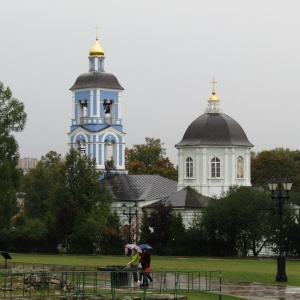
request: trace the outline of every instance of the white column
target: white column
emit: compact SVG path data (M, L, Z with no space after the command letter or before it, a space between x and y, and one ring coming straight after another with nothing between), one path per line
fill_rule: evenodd
M89 109L87 113L87 116L93 117L93 111L94 95L94 91L92 90L90 90L90 102L88 106L88 110Z
M233 147L231 150L232 153L231 158L231 182L228 182L232 185L236 184L236 155L235 150Z
M119 144L116 140L116 144L111 145L113 146L113 158L115 162L116 166L116 167L118 170L120 166L119 157Z
M75 104L76 106L75 101L75 92L72 92L72 110L71 108L72 113L72 117L70 118L75 119Z
M123 92L118 92L118 119L120 119L121 121L122 117L122 95L121 93Z
M224 150L224 185L228 185L230 184L229 179L230 173L230 169L229 154L229 150L230 149L226 148Z
M207 148L202 148L202 183L203 185L207 185L208 183L209 174L208 157L208 153Z
M251 186L251 152L249 147L247 150L246 148L246 155L245 166L246 182L246 186Z
M183 161L183 149L181 148L179 149L178 150L178 185L183 185L183 180L184 176L183 178L185 167L185 165Z
M201 167L200 148L197 147L195 153L195 163L193 167L194 167L195 186L200 186L201 182L201 178L200 174Z
M101 106L102 104L100 99L101 93L100 89L97 89L97 110L96 117L102 117L100 116Z

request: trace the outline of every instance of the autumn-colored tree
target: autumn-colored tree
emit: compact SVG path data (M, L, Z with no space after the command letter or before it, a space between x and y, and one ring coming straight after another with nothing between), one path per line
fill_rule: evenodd
M172 179L177 180L178 173L174 166L170 161L168 157L165 158L166 150L163 146L160 139L151 138L145 137L145 144L134 145L132 149L125 148L126 169L128 170L128 174L158 174L164 177Z

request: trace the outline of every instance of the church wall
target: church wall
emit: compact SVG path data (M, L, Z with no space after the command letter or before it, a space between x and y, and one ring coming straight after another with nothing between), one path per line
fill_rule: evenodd
M236 185L251 186L250 177L250 149L243 147L184 147L183 149L179 149L179 166L178 164L179 171L178 190L179 190L187 186L194 188L200 193L210 197L214 195L220 196L222 192L227 191L230 186ZM220 172L219 176L213 177L212 174L212 160L215 158L219 158ZM192 158L193 162L193 176L187 177L186 164L188 157ZM243 175L240 179L237 174L238 166L238 157L242 157L243 163L242 167Z

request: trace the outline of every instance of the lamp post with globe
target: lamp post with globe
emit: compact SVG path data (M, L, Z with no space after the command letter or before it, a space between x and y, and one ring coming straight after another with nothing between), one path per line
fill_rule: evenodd
M277 258L277 270L276 281L281 282L287 282L287 277L285 269L285 258L283 248L283 222L282 218L283 214L283 208L285 200L288 200L290 196L289 197L289 192L291 189L293 183L291 179L287 176L283 179L281 183L273 177L268 181L268 185L271 192L271 197L272 199L276 199L278 204L279 238L279 254ZM281 185L282 185L285 191L285 195L282 195L281 189ZM275 193L275 192L278 186L279 188L278 193L276 196Z

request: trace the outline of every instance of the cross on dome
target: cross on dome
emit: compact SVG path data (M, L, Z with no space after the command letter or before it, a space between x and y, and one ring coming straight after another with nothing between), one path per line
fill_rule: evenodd
M213 84L213 92L215 89L215 84L219 83L216 81L215 80L214 76L212 81L209 82Z
M97 26L95 27L96 33L96 40L98 40L98 30L101 29Z

